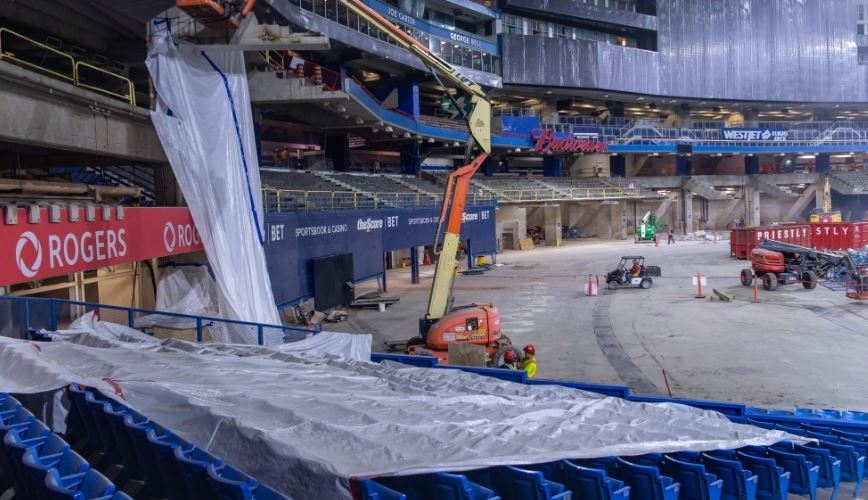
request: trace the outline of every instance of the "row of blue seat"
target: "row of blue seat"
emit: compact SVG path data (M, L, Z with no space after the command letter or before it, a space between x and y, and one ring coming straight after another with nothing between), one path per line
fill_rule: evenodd
M492 499L556 499L574 497L591 500L602 499L624 500L632 497L644 500L723 500L786 499L789 493L808 496L815 500L818 488L831 488L830 498L834 500L837 496L841 482L855 482L854 496L858 496L864 474L864 456L851 447L833 443L826 437L817 444L802 444L786 441L770 446L750 446L737 450L719 450L707 452L681 452L663 455L655 453L631 457L614 457L556 462L518 467L506 466L470 471L460 474L437 473L419 476L387 477L357 481L356 492L362 500Z
M52 431L9 394L0 393L0 438L2 442L0 449L0 492L14 487L16 498L41 498L82 500L86 499L117 500L130 500L129 496L117 490L115 484L89 464L87 460L73 450L67 442Z
M745 413L748 417L757 416L786 416L803 417L815 419L842 420L862 422L868 423L868 412L859 411L828 409L818 409L802 408L796 407L792 410L754 408L756 407L747 407Z
M73 428L80 425L86 446L104 457L105 463L122 467L120 476L127 480L137 480L144 484L139 496L175 499L196 498L210 498L240 500L267 500L288 498L245 473L187 441L138 412L96 391L73 384L68 387L72 406L70 417Z

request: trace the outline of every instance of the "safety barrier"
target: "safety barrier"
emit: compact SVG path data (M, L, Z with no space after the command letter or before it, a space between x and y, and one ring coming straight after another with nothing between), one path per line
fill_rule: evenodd
M72 55L44 43L39 42L7 28L3 27L0 31L0 60L7 60L28 68L68 82L76 86L100 93L126 101L132 106L136 106L135 88L131 80L123 76L85 61L77 59ZM9 46L10 38L45 51L38 62L28 60L16 54ZM51 68L46 63L49 55L62 62L55 68Z
M265 330L278 330L284 333L284 341L296 340L308 335L318 333L319 330L279 325L272 325L214 317L175 313L81 301L50 298L32 297L0 296L0 317L10 318L7 325L0 324L0 333L7 327L12 334L16 328L21 338L28 338L30 332L42 330L55 331L68 325L72 319L81 315L88 309L99 311L116 311L125 316L127 326L134 329L137 317L148 315L158 315L192 322L195 326L196 341L201 343L204 339L205 328L220 325L230 325L236 327L248 328L252 331L256 331L259 345L264 345Z
M368 208L404 208L437 207L442 203L442 196L429 193L409 192L384 192L317 191L291 190L264 188L262 190L265 210L271 212L341 210ZM467 197L467 205L491 204L495 197L490 193L470 193Z

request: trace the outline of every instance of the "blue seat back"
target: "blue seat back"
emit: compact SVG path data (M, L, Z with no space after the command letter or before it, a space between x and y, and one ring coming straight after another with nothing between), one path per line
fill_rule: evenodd
M495 475L497 484L494 489L503 500L546 500L558 497L565 489L563 485L551 481L547 481L541 472L528 470L510 466L504 466L496 469Z
M819 466L813 464L802 455L789 452L771 446L767 451L770 458L774 459L777 465L790 473L790 481L788 491L795 494L810 495L811 498L815 498L818 478Z
M828 449L816 448L798 444L794 444L793 449L795 453L799 453L805 455L807 459L814 464L819 466L818 486L824 488L832 487L836 493L840 485L841 467L841 461L833 457Z
M722 497L723 500L753 500L756 495L758 480L758 476L743 468L741 462L734 460L724 458L706 453L702 453L701 458L706 470L714 474L719 478L723 480Z
M775 460L767 457L760 457L752 455L740 451L736 454L744 467L751 471L758 477L757 488L757 497L763 499L768 498L781 499L785 499L788 491L790 474L777 466Z
M358 496L359 500L407 500L406 495L391 489L376 482L370 479L354 480L353 487Z
M259 484L256 489L254 496L255 500L290 500L290 498L268 486L263 484Z
M208 465L206 470L216 497L221 500L249 500L253 498L253 492L256 488L258 482L250 476L235 468L228 466L217 467L212 463Z
M722 482L714 474L708 473L703 464L682 461L670 456L663 456L661 472L667 476L672 477L674 481L680 483L679 498L686 500L719 500L722 492Z
M556 479L568 490L572 491L575 498L593 500L625 500L629 498L631 489L629 486L625 486L623 481L609 477L604 469L594 469L581 466L565 461L564 465Z
M207 498L213 495L210 481L208 477L207 468L208 464L222 465L222 461L201 449L196 447L185 451L180 445L174 449L174 455L182 476L183 483L188 495L192 498Z
M470 481L463 475L440 472L428 476L427 480L428 484L428 490L431 498L446 500L486 500L494 497L494 491L483 486L474 483Z
M619 458L615 472L618 479L622 480L631 487L631 496L651 500L665 500L678 497L680 486L667 476L662 476L657 467L634 464Z

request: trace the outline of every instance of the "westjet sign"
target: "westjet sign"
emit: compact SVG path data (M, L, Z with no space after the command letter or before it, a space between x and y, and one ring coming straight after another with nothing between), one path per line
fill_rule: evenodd
M739 141L764 141L769 142L786 141L788 133L787 129L767 128L724 128L722 131L724 140Z

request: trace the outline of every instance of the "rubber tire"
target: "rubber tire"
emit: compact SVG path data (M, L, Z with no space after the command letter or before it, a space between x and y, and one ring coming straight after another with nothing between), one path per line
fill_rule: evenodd
M752 269L745 268L741 270L740 276L741 284L747 287L751 286L754 278Z
M619 285L618 285L617 281L613 280L607 283L608 289L613 291L618 289Z
M516 359L519 360L522 358L522 351L514 346L515 345L510 344L510 345L503 346L496 352L491 361L489 361L489 368L497 368L502 364L503 356L507 351L512 351L516 355Z
M762 276L763 289L770 291L773 291L777 289L778 285L778 279L776 273L767 273Z
M652 284L652 281L648 279L645 279L640 282L640 288L644 289L648 289L651 288Z
M817 284L817 278L816 274L812 271L804 271L801 276L802 283L805 289L811 290L816 288Z

